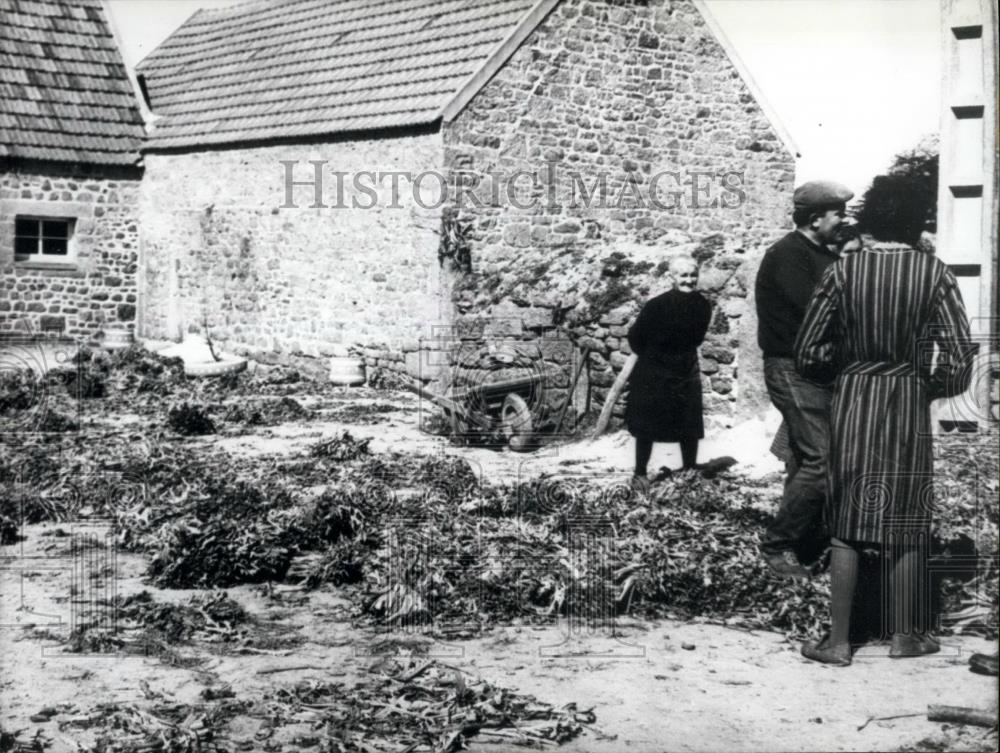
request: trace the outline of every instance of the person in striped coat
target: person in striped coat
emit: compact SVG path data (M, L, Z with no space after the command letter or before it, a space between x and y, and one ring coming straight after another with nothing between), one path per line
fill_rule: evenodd
M954 276L938 258L910 249L871 249L847 256L826 270L809 306L795 344L797 368L806 379L835 380L831 414L830 458L825 519L833 540L831 563L831 630L821 642L805 644L801 652L809 659L837 665L851 664L849 634L852 601L857 581L859 548L876 544L891 563L892 623L891 657L916 656L939 650L928 631L923 574L931 520L933 476L930 401L960 394L968 388L971 376L968 366L973 354L967 317Z

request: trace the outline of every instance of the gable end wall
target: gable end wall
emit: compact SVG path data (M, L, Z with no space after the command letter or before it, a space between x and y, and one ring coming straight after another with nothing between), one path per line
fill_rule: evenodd
M673 251L690 251L710 237L712 250L701 249L702 287L716 305L716 320L703 353L706 414L727 422L765 407L751 294L753 276L764 248L789 230L795 162L695 6L687 0L607 3L588 0L563 0L452 122L444 125L446 164L474 187L482 207L467 195L453 197L473 241L472 272L459 287L458 309L469 314L523 314L525 322L559 321L562 312L606 280L582 280L574 296L560 298L554 291L566 277L578 274L581 257L602 257L631 244L661 249L663 260ZM629 350L624 335L632 312L664 281L653 279L631 304L611 314L574 321L574 308L563 325L578 343L591 348L589 375L597 407ZM513 196L527 209L512 203L504 181L519 171L540 176L534 188ZM496 295L497 282L523 276L528 269L548 271L505 298ZM578 186L594 187L603 176L607 186L605 205L587 204ZM651 179L658 178L660 208L649 199ZM737 389L737 376L756 373Z

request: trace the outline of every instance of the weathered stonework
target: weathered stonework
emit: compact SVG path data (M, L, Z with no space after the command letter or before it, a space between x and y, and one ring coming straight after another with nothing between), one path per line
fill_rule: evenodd
M459 311L465 311L456 322L461 332L469 323L488 322L495 336L518 339L522 350L530 350L539 338L550 339L562 332L573 340L578 358L586 351L587 368L581 376L581 390L589 391L589 405L600 407L630 353L627 333L643 302L672 287L667 269L670 255L690 254L701 262L701 293L713 304L713 315L701 356L706 411L710 426L724 426L759 407L744 396L744 387L737 377L742 354L747 349L752 354L742 362L760 363L756 352L755 323L745 324L752 310L747 302L747 278L743 271L757 267L744 250L714 235L697 242L674 230L668 241L656 244L627 243L626 241L564 250L554 258L550 249L527 249L521 252L521 266L503 273L469 275L455 289ZM573 401L575 407L587 406L588 394ZM750 330L749 343L742 342L738 333ZM622 416L624 400L618 406L615 415Z
M599 406L629 351L625 333L641 302L665 286L660 263L675 252L695 253L702 265L700 286L716 307L703 359L706 416L723 426L764 404L756 339L756 318L748 296L763 249L788 230L795 162L695 7L685 0L610 4L585 0L565 0L444 130L447 169L463 177L453 199L470 238L472 270L456 287L456 306L467 317L498 312L529 322L563 328L590 352L589 385ZM510 176L525 173L509 192ZM628 269L616 272L614 257ZM601 179L607 188L599 202Z
M224 348L266 360L309 362L349 347L373 366L453 387L501 376L509 365L491 354L508 346L562 369L588 352L573 405L599 407L628 355L627 331L642 302L668 285L664 263L671 253L693 253L701 263L701 287L715 307L703 358L706 417L723 425L763 404L751 285L762 250L788 226L795 161L693 4L685 0L613 3L564 0L459 113L438 130L387 133L320 144L197 149L188 153L148 153L141 198L142 272L139 287L141 335L174 339L204 327ZM349 208L360 194L351 181L363 172L406 171L396 206L388 182L379 183L372 209ZM439 177L427 182L429 209L413 199L412 177L433 170ZM544 401L548 412L562 403L570 383L564 374ZM348 207L315 206L313 161L321 162L323 203ZM294 199L288 207L283 162L294 162ZM571 355L544 352L556 340L577 350ZM466 364L458 351L467 347L483 355ZM446 205L433 200L443 181L449 187ZM342 193L335 184L335 174L348 176Z
M433 326L450 320L448 282L439 265L440 201L430 195L418 205L408 184L402 184L394 207L389 180L380 185L373 208L352 208L355 198L363 205L373 203L346 179L340 197L333 170L353 176L361 171L439 171L442 152L439 133L303 146L290 145L177 154L147 154L141 201L143 274L140 287L142 335L153 338L175 338L204 328L225 349L267 360L305 362L351 349L373 365L428 378L427 369L406 361L403 346L432 335ZM320 183L321 207L316 208L316 175L310 161L323 161ZM284 161L293 162L291 176L298 183L286 197Z
M0 333L56 334L99 345L109 327L134 326L137 300L136 280L139 240L137 212L140 170L58 165L53 163L28 163L5 166L0 172ZM15 217L19 215L74 218L74 256L65 264L15 262L14 247Z

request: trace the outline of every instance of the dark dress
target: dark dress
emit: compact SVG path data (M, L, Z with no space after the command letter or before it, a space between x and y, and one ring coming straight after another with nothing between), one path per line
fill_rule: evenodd
M933 481L930 400L962 393L971 382L967 363L972 353L967 317L954 276L938 258L911 250L868 250L846 257L828 269L817 288L796 343L798 370L807 378L836 380L831 412L831 434L826 521L833 536L853 542L882 543L926 529L931 521Z
M631 434L659 442L677 442L688 439L699 439L704 437L701 377L696 348L704 341L711 317L711 304L697 291L689 293L673 290L647 301L628 334L629 345L638 358L629 380L629 391L626 409L626 424Z

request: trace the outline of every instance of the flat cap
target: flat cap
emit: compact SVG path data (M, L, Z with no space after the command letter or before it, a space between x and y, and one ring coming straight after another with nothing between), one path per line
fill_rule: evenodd
M854 196L853 192L844 185L832 181L818 180L805 183L796 188L793 195L793 200L795 208L814 208L844 204Z

